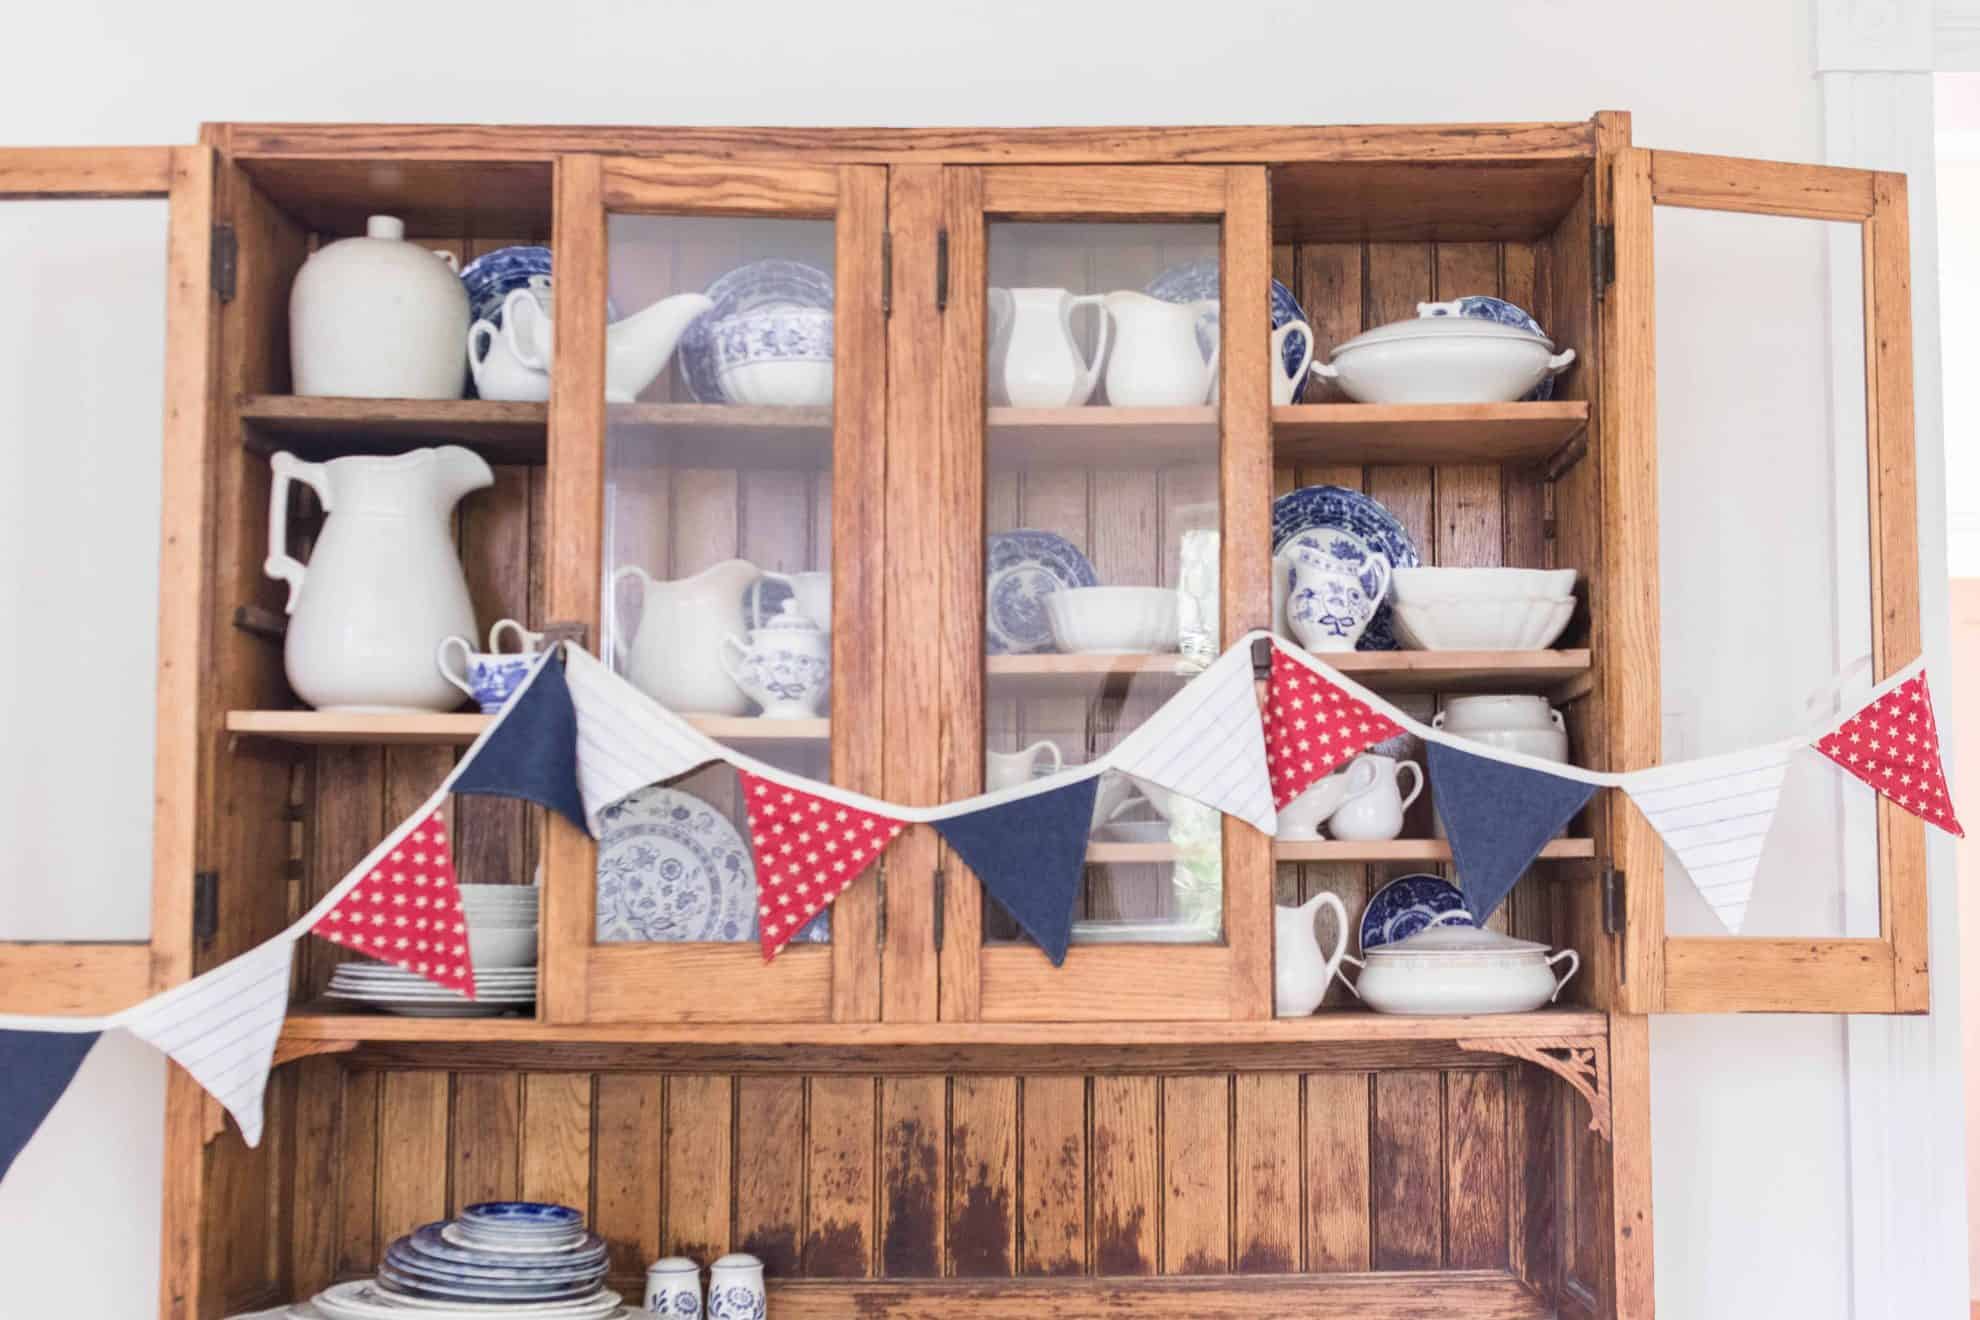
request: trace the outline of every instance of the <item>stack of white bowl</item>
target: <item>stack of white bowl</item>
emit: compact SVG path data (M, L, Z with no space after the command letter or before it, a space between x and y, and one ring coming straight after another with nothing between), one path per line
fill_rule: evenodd
M1576 571L1509 568L1416 567L1393 571L1394 631L1407 648L1422 650L1532 650L1550 647L1566 628L1574 612Z
M533 885L464 885L459 886L473 963L477 971L534 966L538 959L539 890Z

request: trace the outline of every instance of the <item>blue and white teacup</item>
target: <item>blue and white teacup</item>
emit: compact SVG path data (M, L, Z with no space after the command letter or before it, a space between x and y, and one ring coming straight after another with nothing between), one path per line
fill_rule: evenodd
M471 642L459 636L450 636L441 643L436 653L436 664L442 676L473 700L484 714L496 714L521 685L536 660L533 653L507 654L475 651ZM462 654L458 673L449 663L450 652L456 649Z
M1332 531L1302 535L1275 559L1277 571L1287 576L1287 625L1303 647L1312 652L1349 652L1371 623L1388 590L1393 569L1387 556L1350 533Z

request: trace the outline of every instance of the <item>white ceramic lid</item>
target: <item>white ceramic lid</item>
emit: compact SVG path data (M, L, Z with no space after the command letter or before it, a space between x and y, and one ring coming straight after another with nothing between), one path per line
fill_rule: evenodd
M779 613L766 622L762 628L755 631L796 632L818 633L820 629L816 622L799 612L797 600L793 597L783 601Z
M1366 956L1371 959L1388 956L1451 954L1455 955L1548 953L1548 945L1509 936L1490 930L1452 924L1429 927L1402 940L1368 951Z
M1523 341L1545 345L1550 354L1555 346L1550 338L1516 327L1476 317L1426 316L1392 322L1369 330L1335 347L1332 351L1334 356L1358 348L1384 343L1426 339L1485 339Z
M699 1265L691 1259L681 1256L670 1256L656 1261L648 1267L647 1274L667 1274L699 1273Z
M762 1269L761 1260L750 1253L730 1253L716 1260L711 1268L717 1270L746 1269Z

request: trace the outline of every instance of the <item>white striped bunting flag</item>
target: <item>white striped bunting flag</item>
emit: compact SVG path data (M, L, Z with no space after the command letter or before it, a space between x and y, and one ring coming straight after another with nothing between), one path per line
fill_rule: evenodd
M1262 726L1248 646L1231 648L1114 747L1107 760L1111 767L1243 819L1268 836L1275 834L1277 822Z
M565 678L576 714L578 747L577 766L578 786L592 835L601 832L601 811L638 789L678 777L723 755L722 749L670 711L642 693L580 647L567 646Z
M1781 744L1625 774L1621 786L1677 856L1696 888L1730 933L1739 934L1750 901L1755 876L1776 812L1790 759L1800 744Z

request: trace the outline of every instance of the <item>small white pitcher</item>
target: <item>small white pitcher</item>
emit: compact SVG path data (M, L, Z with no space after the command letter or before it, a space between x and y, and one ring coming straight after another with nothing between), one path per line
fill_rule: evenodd
M1344 905L1335 894L1323 891L1298 907L1279 905L1275 907L1275 1014L1280 1017L1305 1016L1315 1012L1346 953L1348 922ZM1320 907L1327 907L1335 914L1336 936L1332 954L1322 955L1314 921Z
M1289 840L1322 838L1320 826L1351 798L1364 794L1374 787L1380 770L1367 757L1354 759L1347 767L1319 779L1277 813L1278 828L1276 838Z
M985 752L985 791L995 791L1029 782L1038 772L1038 758L1041 751L1049 753L1049 766L1044 773L1055 773L1063 767L1062 754L1056 744L1048 739L1042 739L1014 753Z
M1374 766L1375 776L1372 786L1342 803L1328 819L1328 829L1335 839L1362 841L1395 840L1401 833L1407 808L1420 796L1424 786L1424 777L1420 764L1371 753L1356 758L1355 768L1365 763ZM1406 770L1414 777L1414 783L1407 796L1402 795L1397 782L1399 773Z

